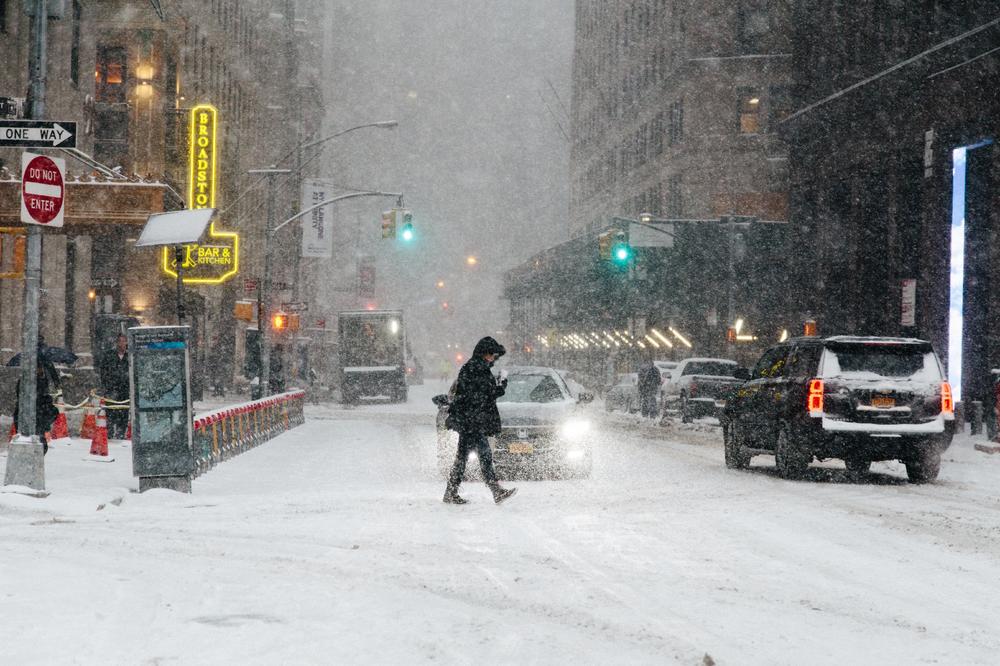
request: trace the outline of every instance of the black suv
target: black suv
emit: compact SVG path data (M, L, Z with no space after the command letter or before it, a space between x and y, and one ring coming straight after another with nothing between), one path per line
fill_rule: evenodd
M909 481L919 483L934 480L939 472L941 452L949 446L953 436L954 402L940 362L929 341L901 338L835 336L826 338L801 338L788 340L766 351L748 377L742 372L745 383L733 391L722 413L726 466L745 470L753 455L774 454L778 472L785 478L801 476L813 459L841 458L851 472L867 472L872 461L897 459L905 464Z

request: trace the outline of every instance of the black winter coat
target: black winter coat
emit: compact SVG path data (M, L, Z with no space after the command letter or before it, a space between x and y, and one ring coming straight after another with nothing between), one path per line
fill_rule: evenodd
M491 338L484 338L477 346L473 356L461 369L456 383L455 396L449 408L449 415L446 423L449 428L460 432L477 433L485 435L495 435L501 432L501 420L496 404L496 399L505 394L506 380L499 386L490 370L491 364L481 357L483 353L494 353L501 355L505 352L504 348Z

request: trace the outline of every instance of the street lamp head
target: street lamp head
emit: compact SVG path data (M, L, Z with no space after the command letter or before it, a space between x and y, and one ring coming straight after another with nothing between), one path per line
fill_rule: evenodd
M652 214L648 213L640 213L639 218L640 222L646 223L650 223L653 218Z
M390 129L395 129L398 125L398 121L394 120L388 121L382 121L374 123L372 126L381 128Z

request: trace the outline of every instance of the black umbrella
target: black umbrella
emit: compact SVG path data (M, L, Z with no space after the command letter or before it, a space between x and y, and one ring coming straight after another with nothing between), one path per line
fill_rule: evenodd
M64 348L47 346L40 348L40 355L54 364L60 364L71 365L79 358L76 354L69 350ZM7 362L7 367L16 367L20 365L21 359L21 353L18 353Z

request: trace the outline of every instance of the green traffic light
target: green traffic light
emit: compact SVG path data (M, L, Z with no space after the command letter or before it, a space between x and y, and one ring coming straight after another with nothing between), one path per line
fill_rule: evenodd
M413 240L414 236L414 232L413 227L411 223L407 223L402 227L401 234L401 238L404 242L408 242Z
M613 248L612 255L615 262L621 264L627 263L630 259L632 254L630 246L623 244L618 244Z

